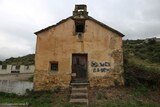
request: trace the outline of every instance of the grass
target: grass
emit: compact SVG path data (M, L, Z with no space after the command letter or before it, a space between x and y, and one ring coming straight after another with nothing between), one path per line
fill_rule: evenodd
M19 96L15 94L11 93L8 93L0 92L0 97L1 95L0 99L0 103L25 103L26 101L25 97L24 99L23 96Z
M116 101L114 102L109 102L103 105L100 106L103 107L159 107L160 105L158 104L148 103L144 103L137 101L123 102ZM97 107L98 107L98 106L97 105Z
M144 86L140 86L136 88L132 88L131 93L131 95L133 95L137 97L144 96L146 96L148 91L148 89Z
M52 107L54 103L57 107L60 107L62 105L68 106L70 104L66 104L64 100L61 96L56 95L56 93L54 92L47 91L43 91L41 92L31 92L26 95L20 96L19 95L6 93L0 92L0 102L1 104L8 103L14 104L21 103L19 104L23 103L27 103L32 107Z
M18 103L22 104L23 103L28 103L29 105L29 107L87 107L84 105L75 105L68 103L68 101L69 97L65 94L61 95L60 93L57 93L49 91L35 92L31 91L33 92L28 93L28 95L21 96L15 95L17 94L0 93L0 103L14 103L12 104ZM91 97L96 97L96 100L101 102L97 103L95 102L89 105L89 107L159 107L160 105L160 104L151 102L147 102L147 103L142 100L138 100L138 98L142 96L146 96L148 92L148 89L144 87L140 87L138 88L134 88L130 89L130 96L134 95L132 99L121 99L109 100L109 98L106 99L104 96L105 92L102 94L101 92L96 95L98 96L93 96Z
M141 101L139 101L135 99L135 100L126 101L122 101L118 100L108 102L104 102L100 104L95 104L88 106L91 107L160 107L160 104L156 103L145 103Z
M33 92L28 95L20 96L15 94L3 93L1 91L0 96L1 96L0 99L0 103L7 103L11 104L26 103L30 103L28 104L34 107L51 107L52 105L52 99L54 99L51 95L53 94L49 92L34 92L33 94Z

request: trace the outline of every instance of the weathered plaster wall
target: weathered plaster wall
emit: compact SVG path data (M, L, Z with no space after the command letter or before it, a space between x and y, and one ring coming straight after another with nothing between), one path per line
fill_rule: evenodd
M46 89L46 90L51 89L56 86L59 86L68 87L71 80L71 76L72 68L71 70L72 60L72 53L87 53L88 55L88 78L91 87L94 86L110 86L115 85L115 81L119 83L119 84L123 84L122 71L123 73L122 64L123 66L122 55L122 38L118 35L117 34L110 31L99 25L91 20L86 20L85 31L81 39L79 39L74 30L74 22L71 18L65 22L55 27L38 34L37 39L36 53L35 62L35 69L34 88L35 90L39 90ZM59 68L58 72L51 72L50 69L50 61L58 61ZM94 64L92 63L98 64L97 66L93 66Z
M91 27L88 28L88 32L90 32L90 36L94 38L95 39L90 43L95 45L91 48L89 48L93 50L92 51L89 56L89 76L90 86L100 86L104 87L113 86L115 85L115 82L121 84L123 84L123 80L122 75L123 70L122 65L123 65L122 44L122 38L118 35L117 34L105 29L105 28L99 26L98 24L91 21L88 22ZM94 62L99 65L95 66L92 66L92 62ZM106 67L105 65L106 62ZM89 39L91 39L90 37ZM94 46L94 50L93 48Z

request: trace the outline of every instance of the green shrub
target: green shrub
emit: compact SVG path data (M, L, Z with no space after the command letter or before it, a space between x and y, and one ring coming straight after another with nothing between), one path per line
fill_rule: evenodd
M146 86L154 89L160 87L160 81L159 79L160 69L153 67L147 66L142 63L143 64L135 63L139 61L136 61L136 59L135 57L132 61L131 58L129 60L125 58L124 63L124 74L125 84L126 86L137 87L143 85L145 85Z
M144 85L139 86L137 87L132 89L132 93L130 94L134 94L132 95L139 97L140 96L147 95L145 94L149 91L148 90Z
M148 42L149 45L156 44L156 40L154 39L149 39Z

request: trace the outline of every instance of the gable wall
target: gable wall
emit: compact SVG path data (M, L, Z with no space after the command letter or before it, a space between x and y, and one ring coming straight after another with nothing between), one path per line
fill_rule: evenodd
M123 80L120 73L124 71L121 67L123 63L122 58L122 38L118 35L100 26L96 23L90 20L86 20L85 31L83 35L83 39L79 40L74 31L75 27L74 24L74 20L70 19L63 23L62 23L55 27L38 34L37 39L36 53L35 62L35 76L34 81L35 85L35 90L51 89L56 86L68 87L71 80L71 76L72 68L71 70L72 62L72 53L82 53L80 54L87 53L88 55L88 79L90 83L90 86L109 86L114 85L114 80L121 82L119 83L123 83ZM103 62L108 62L112 66L104 67L105 68L110 69L109 71L101 72L93 72L97 67L92 66L92 63L105 63ZM50 69L50 61L58 61L59 68L58 72L51 72ZM103 67L98 67L101 68Z

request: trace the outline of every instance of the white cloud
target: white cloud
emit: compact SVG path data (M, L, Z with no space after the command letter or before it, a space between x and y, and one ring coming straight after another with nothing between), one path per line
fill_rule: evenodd
M0 45L0 55L2 59L9 57L11 57L12 54L13 57L25 55L31 53L33 53L33 50L28 41L22 38L15 38L15 35L10 36L12 35L5 33L4 33L0 31L0 42L1 40Z
M134 39L150 37L157 35L160 35L160 29L159 31L160 25L160 0L154 0L151 1L147 0L136 0L132 1L126 0L94 0L94 2L91 0L65 0L61 1L43 0L0 0L0 59L8 58L14 56L19 56L24 55L30 53L34 53L35 49L35 45L36 37L33 33L50 25L52 25L65 18L72 15L72 13L75 4L87 4L88 8L89 15L119 31L126 35L124 39Z

